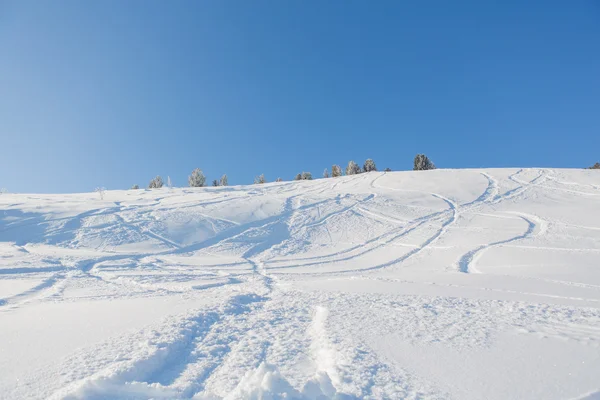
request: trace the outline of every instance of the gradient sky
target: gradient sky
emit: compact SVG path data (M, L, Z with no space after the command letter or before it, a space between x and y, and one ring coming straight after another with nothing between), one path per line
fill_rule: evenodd
M596 1L383 1L323 0L221 1L0 1L0 186L12 192L58 192L91 191L96 185L118 190L136 183L144 187L154 175L170 176L176 186L184 186L192 169L199 166L211 180L227 172L230 184L249 183L262 172L270 182L279 176L287 180L305 169L320 177L325 167L373 158L380 169L410 170L415 153L424 152L441 168L506 167L586 167L600 160L600 3Z

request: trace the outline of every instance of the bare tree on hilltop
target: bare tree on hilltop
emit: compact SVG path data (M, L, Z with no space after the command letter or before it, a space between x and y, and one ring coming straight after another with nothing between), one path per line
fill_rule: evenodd
M262 184L266 183L266 181L263 173L259 176L255 177L254 182L254 184Z
M417 171L426 170L431 170L436 169L435 165L433 163L426 155L422 154L417 154L415 157L413 170Z
M107 190L103 187L97 187L96 189L95 187L95 192L97 192L98 193L101 200L105 199L104 198L105 190Z

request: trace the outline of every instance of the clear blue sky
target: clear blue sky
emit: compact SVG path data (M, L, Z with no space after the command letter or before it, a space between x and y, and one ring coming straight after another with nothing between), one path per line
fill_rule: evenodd
M600 160L600 1L576 1L381 1L320 0L258 1L0 1L0 186L14 192L56 192L89 191L98 185L112 189L145 186L154 175L170 176L176 186L184 186L192 169L199 166L211 180L227 172L230 184L252 183L253 177L263 172L270 181L280 176L287 181L304 169L319 177L326 166L374 158L379 169L410 170L415 153L424 151L440 168L501 167L584 167Z

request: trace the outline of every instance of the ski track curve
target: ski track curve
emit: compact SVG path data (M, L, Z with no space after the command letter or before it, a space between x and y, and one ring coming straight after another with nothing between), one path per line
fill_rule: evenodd
M297 263L293 266L285 267L279 267L275 266L270 268L276 270L312 266L351 260L357 258L375 250L395 240L412 232L419 227L425 224L445 215L450 211L450 215L448 218L433 235L415 248L402 256L390 261L375 266L330 272L323 272L316 275L326 276L371 271L389 267L399 264L418 254L441 238L459 218L459 210L463 208L470 210L481 204L489 202L497 192L497 181L487 174L481 173L488 180L488 184L485 190L477 199L463 205L458 205L452 200L440 194L434 193L428 193L432 196L444 201L448 206L447 211L436 212L409 222L406 227L399 228L401 233L389 232L367 242L336 253L317 257L315 261L307 263ZM372 188L382 188L397 191L405 191L407 190L375 185L375 181L385 175L385 172L371 182ZM330 259L332 257L351 252L357 249L361 249L360 253L351 255L346 257ZM369 243L375 243L377 245L365 248ZM391 238L383 239L383 238L392 234ZM305 273L309 275L315 274L311 272ZM297 262L302 259L296 259Z
M457 266L458 271L465 273L481 273L476 267L476 261L485 251L492 247L499 246L520 240L528 238L533 236L536 228L539 230L538 234L544 234L546 227L546 223L537 217L528 214L516 213L523 221L527 222L527 228L525 232L519 235L507 239L496 241L482 245L464 254L458 261ZM537 219L537 223L533 221Z
M517 187L500 194L498 180L488 173L480 173L487 181L487 186L477 199L461 204L439 193L426 193L444 202L446 208L409 221L400 220L369 210L366 204L376 199L376 192L351 195L343 190L370 179L371 189L404 190L375 184L387 173L379 173L374 178L367 173L350 179L341 178L331 186L329 181L298 194L286 197L282 211L278 214L243 224L223 219L233 225L220 232L213 226L215 235L201 242L185 246L125 220L119 213L125 207L119 202L115 208L97 209L78 215L74 224L88 216L114 214L120 224L168 245L170 249L154 253L114 254L77 260L75 268L55 267L26 268L27 272L53 274L27 291L0 300L0 310L15 307L45 296L77 274L115 285L141 285L149 292L176 294L151 283L143 284L120 276L118 282L102 275L97 267L101 262L131 259L137 263L143 258L186 254L201 251L209 252L212 247L237 240L248 246L239 257L240 265L246 265L250 270L227 276L227 281L192 286L192 290L205 290L208 296L223 287L248 285L251 289L238 296L236 287L228 287L233 295L222 305L173 317L165 326L133 335L128 345L147 342L148 346L131 357L122 354L94 365L93 374L72 381L54 393L52 399L105 398L126 394L133 398L213 399L226 398L226 392L246 395L254 380L268 375L278 380L291 398L353 399L378 397L376 376L388 376L390 366L377 360L361 342L352 342L353 357L338 354L341 339L327 329L330 310L322 301L311 300L312 309L307 311L301 295L299 301L287 295L278 275L279 271L352 260L365 256L425 226L435 225L435 232L402 256L380 264L332 272L307 272L306 275L329 276L359 274L396 266L424 252L445 236L465 213L476 213L479 208L519 197L533 187L551 188L542 184L551 179L549 170L540 170L532 181L519 180L522 168L508 177ZM326 225L329 220L349 212L367 214L397 225L372 239L343 250L320 256L277 259L272 254L292 235L320 225ZM525 231L509 238L481 245L461 255L454 268L463 273L481 273L476 263L488 249L546 234L549 222L532 214L506 211L493 216L520 219L526 223ZM344 375L349 367L339 360L353 358L369 366L362 374L370 377L357 390L347 390ZM559 325L539 333L548 337L570 336L600 337L600 331L585 326ZM309 356L310 371L307 376L291 377L280 373L277 368L291 368L300 356ZM336 202L339 206L343 195L356 201L329 212L322 212L321 207ZM300 212L312 212L318 215L309 223L295 222ZM547 281L594 289L599 286L545 279ZM329 190L339 191L338 198L322 199L317 196ZM198 205L219 204L238 199L211 199ZM23 273L25 268L1 269L0 274ZM296 351L293 355L283 354L282 349L291 347ZM256 188L252 195L264 195L264 189ZM287 193L288 186L282 185L278 194ZM232 264L202 265L207 268ZM276 360L281 363L269 364L266 360ZM197 213L210 221L211 216ZM190 266L180 271L193 271ZM277 266L284 262L294 265Z
M275 270L283 270L293 268L321 265L333 262L347 261L361 256L383 246L388 243L414 231L418 227L450 212L450 216L433 235L415 248L402 256L388 262L373 266L340 271L315 273L311 272L301 273L306 275L335 276L377 270L400 264L421 252L432 244L439 240L458 219L461 212L472 212L484 204L497 204L501 202L521 195L531 187L540 185L546 178L547 172L543 170L538 170L538 176L529 182L522 181L514 178L524 170L520 169L508 177L520 185L520 186L501 195L498 194L498 181L487 173L480 173L488 180L488 185L482 194L473 201L459 205L450 199L434 192L429 194L446 202L449 206L448 210L434 213L428 216L409 222L404 231L390 239L382 242L380 237L373 240L336 253L316 257L314 262L296 264L289 267L269 267ZM458 263L458 270L462 272L468 272L468 265L471 261L465 261L471 259L475 254L485 250L490 246L494 246L522 239L521 235L508 240L481 246L462 256ZM358 254L346 257L329 259L338 255L351 252L373 242L379 242L375 247L365 249ZM414 191L375 185L373 180L372 188L381 188L396 191ZM529 221L538 218L525 213L529 219L522 215L521 218ZM381 174L376 180L385 175ZM381 236L388 236L388 232Z

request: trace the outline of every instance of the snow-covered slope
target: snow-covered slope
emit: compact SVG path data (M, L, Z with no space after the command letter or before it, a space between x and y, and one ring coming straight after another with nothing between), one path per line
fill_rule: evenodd
M587 170L499 169L495 170L441 170L422 172L371 173L341 178L235 187L107 191L102 201L97 193L65 195L0 195L0 399L145 399L149 398L244 399L258 398L497 399L591 399L600 397L600 172Z

